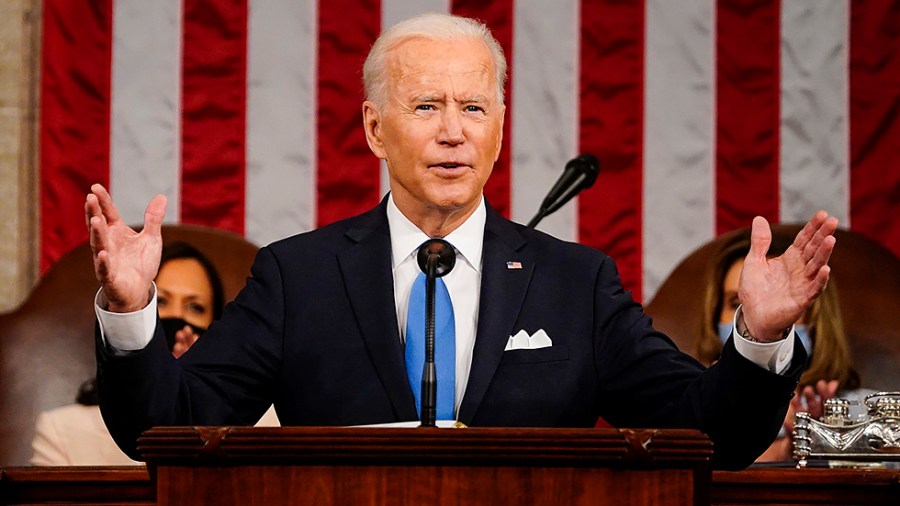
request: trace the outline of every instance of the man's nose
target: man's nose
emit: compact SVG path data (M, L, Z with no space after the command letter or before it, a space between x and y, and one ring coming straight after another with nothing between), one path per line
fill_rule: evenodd
M446 107L441 116L441 128L438 137L438 142L442 144L458 145L465 141L465 136L463 130L460 111L452 107Z

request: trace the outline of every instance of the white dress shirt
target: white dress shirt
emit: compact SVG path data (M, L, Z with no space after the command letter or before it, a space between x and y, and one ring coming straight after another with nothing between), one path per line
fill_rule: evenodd
M484 198L470 217L458 228L443 238L453 246L457 255L455 267L442 278L448 290L453 307L455 327L456 358L455 413L459 409L465 390L471 366L478 318L478 305L480 297L483 239L486 217ZM431 238L414 225L397 207L391 196L388 200L387 213L392 245L392 268L396 311L401 338L405 341L406 325L409 301L413 282L421 271L416 260L416 253L420 245Z

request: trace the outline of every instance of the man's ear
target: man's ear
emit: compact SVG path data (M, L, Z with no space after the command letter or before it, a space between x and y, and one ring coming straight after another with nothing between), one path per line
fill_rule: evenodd
M367 142L372 152L380 159L385 159L386 155L381 135L382 134L381 123L381 115L380 110L372 101L365 101L362 105L362 109L364 126Z

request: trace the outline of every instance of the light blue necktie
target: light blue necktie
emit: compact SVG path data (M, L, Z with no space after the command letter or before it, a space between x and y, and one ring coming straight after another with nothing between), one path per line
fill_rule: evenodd
M437 278L435 285L435 364L437 377L436 420L453 420L455 403L455 327L452 304L445 284L441 278ZM422 378L425 355L426 280L424 273L420 273L414 282L409 301L406 333L405 358L408 377L415 399L417 412L421 420L422 412L421 400Z

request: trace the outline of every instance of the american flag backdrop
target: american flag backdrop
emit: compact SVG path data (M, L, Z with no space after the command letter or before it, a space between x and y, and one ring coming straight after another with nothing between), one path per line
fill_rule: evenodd
M504 48L510 63L503 151L485 193L494 207L516 221L527 222L569 158L586 151L598 156L602 172L595 185L538 227L557 236L598 247L616 258L625 286L646 301L682 257L717 234L749 224L754 214L785 222L805 221L819 207L839 217L843 227L865 234L900 255L900 0L152 0L44 0L40 114L40 233L42 270L87 236L82 211L84 196L93 181L107 184L127 222L141 223L145 204L158 192L170 197L167 221L217 226L262 244L362 212L375 205L386 190L385 170L367 148L361 122L361 63L380 29L422 11L444 11L486 21Z

